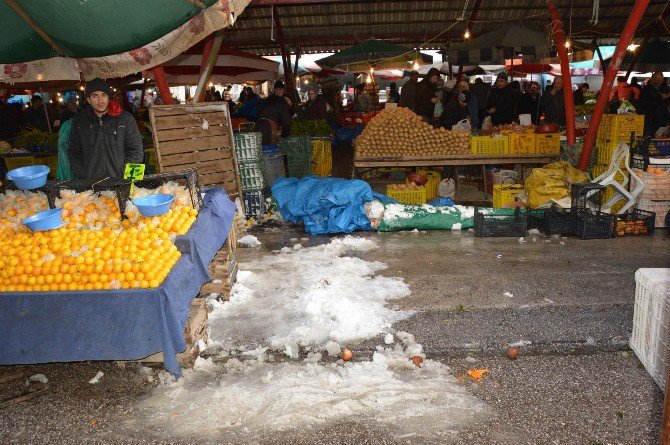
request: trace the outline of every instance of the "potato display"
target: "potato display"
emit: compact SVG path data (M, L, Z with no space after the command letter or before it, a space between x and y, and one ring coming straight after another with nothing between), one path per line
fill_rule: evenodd
M417 115L406 108L390 108L384 110L372 119L362 133L355 141L357 158L402 157L408 158L446 156L460 154L468 154L470 149L470 132L464 131L450 131L443 128L434 129Z

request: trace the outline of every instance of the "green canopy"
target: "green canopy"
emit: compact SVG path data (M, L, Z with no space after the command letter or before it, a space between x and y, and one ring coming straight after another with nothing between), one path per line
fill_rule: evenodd
M416 62L421 65L432 63L432 56L417 52L413 49L380 40L370 39L329 56L315 61L315 63L323 68L337 68L349 71L366 71L372 67L376 69L405 69L409 68L411 63Z
M0 82L21 82L80 79L80 72L85 78L100 77L120 77L150 68L171 59L215 31L231 25L250 0L116 0L112 1L72 0L10 0L0 2Z

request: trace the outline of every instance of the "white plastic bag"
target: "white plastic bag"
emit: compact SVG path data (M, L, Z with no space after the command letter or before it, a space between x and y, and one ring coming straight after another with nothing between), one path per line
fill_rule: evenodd
M463 119L456 124L451 128L454 130L467 131L471 131L471 125L469 119Z
M491 118L490 116L487 116L483 119L482 124L482 130L488 130L492 127L492 123Z
M456 185L454 179L448 178L441 181L438 186L438 195L441 197L448 197L453 199L455 195Z

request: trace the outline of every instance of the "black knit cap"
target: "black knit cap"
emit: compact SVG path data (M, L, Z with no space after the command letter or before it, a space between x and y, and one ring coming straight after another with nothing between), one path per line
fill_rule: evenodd
M281 81L279 80L274 83L274 89L284 89L285 87L284 83Z
M111 96L111 90L105 81L99 78L95 78L88 82L85 89L85 94L87 98L94 92L99 91L105 93L109 96Z

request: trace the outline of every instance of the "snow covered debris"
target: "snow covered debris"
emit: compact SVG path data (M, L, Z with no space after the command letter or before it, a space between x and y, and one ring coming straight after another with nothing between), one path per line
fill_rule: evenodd
M532 342L528 340L521 340L516 342L507 344L510 347L520 347L527 346L531 345Z
M448 367L437 361L426 359L423 349L412 334L400 331L390 334L392 324L407 317L412 313L386 308L386 302L410 295L409 289L402 279L376 275L387 267L383 264L346 256L347 252L364 252L377 247L370 239L348 236L334 239L328 244L267 256L248 264L242 264L229 302L214 306L209 316L212 342L225 351L226 363L196 363L195 369L186 369L178 382L159 373L160 385L136 407L135 427L160 429L171 437L208 438L225 437L230 443L249 443L259 437L271 437L281 431L302 432L309 428L353 420L379 424L401 438L412 437L424 443L441 443L463 425L486 415L487 407L459 385ZM362 355L347 363L338 359L343 347L382 336L385 344L377 346L371 357ZM417 356L425 359L418 368L411 359Z
M238 239L238 243L242 246L252 248L257 247L261 245L260 241L255 236L251 235L246 235L244 236L243 236Z
M96 375L87 383L92 384L97 384L102 377L104 376L104 372L100 371L98 371Z
M28 379L28 385L29 383L30 382L37 382L41 383L45 385L48 383L48 378L43 374L37 374L30 376Z
M510 298L513 298L514 296L513 294L508 291L505 291L503 294L503 296Z

